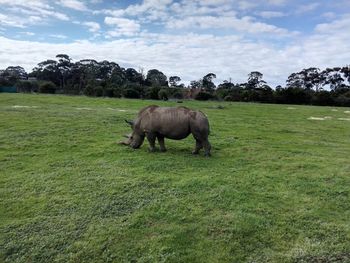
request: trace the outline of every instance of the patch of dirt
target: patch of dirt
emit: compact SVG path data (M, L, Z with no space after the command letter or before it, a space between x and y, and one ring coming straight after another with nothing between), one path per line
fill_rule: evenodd
M287 109L291 110L295 110L297 108L291 107L287 107Z
M122 109L108 108L107 109L111 110L115 110L121 112L127 112L127 110Z
M323 117L309 117L308 120L327 120Z
M350 121L350 118L338 118L338 120Z
M93 110L93 109L85 107L86 108L77 108L75 109L82 110Z
M15 105L11 107L14 108L40 108L37 106L29 106L19 105Z

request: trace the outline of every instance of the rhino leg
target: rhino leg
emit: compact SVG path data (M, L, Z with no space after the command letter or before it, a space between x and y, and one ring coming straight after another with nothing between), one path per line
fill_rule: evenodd
M149 150L150 152L154 152L155 150L155 145L156 135L153 133L147 133L147 140L149 141L150 147L149 145Z
M204 155L208 157L212 156L211 155L210 151L211 149L211 145L208 140L207 138L203 143L204 148L205 152Z
M208 135L204 133L205 134L198 132L194 131L193 134L194 137L196 141L196 147L194 151L193 150L193 154L198 154L199 150L202 148L204 148L204 155L209 157L210 156L211 156L210 152L211 148L211 146L208 140Z
M159 145L160 145L160 150L161 152L165 152L166 150L164 142L164 138L165 137L161 136L158 135L157 137Z
M200 149L204 148L203 147L201 142L199 142L201 141L196 139L196 144L195 148L192 152L192 154L198 154Z

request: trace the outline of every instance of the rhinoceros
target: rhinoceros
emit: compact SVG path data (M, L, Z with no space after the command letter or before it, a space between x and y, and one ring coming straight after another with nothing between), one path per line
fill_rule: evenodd
M186 138L190 134L192 134L196 142L193 154L198 154L200 149L204 148L205 156L210 156L211 145L208 140L209 130L209 123L205 114L200 111L192 110L186 107L160 107L156 105L151 105L140 110L136 119L133 121L124 120L131 125L132 133L126 136L128 140L120 142L119 144L128 145L135 149L139 148L143 143L145 136L149 142L150 147L149 148L150 151L155 151L155 141L157 137L161 152L167 151L166 150L164 142L164 138L179 140Z

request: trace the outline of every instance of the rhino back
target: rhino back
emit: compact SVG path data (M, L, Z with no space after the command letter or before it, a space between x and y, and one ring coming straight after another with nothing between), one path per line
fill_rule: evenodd
M190 117L191 110L185 107L166 107L150 106L147 108L142 110L141 114L139 116L141 129L147 132L152 132L160 134L168 138L175 139L182 139L186 137L190 134Z

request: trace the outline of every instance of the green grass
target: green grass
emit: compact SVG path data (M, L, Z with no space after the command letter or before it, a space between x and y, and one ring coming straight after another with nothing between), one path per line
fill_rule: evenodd
M9 262L350 262L350 121L337 119L350 117L349 108L339 108L300 106L274 105L185 101L182 105L201 110L208 115L211 127L212 157L191 156L194 141L192 137L179 141L166 140L167 152L148 153L146 142L138 151L116 144L129 129L123 120L133 118L139 109L149 104L176 105L176 102L168 102L40 95L0 94L0 261ZM333 117L322 121L307 120L311 117ZM220 103L225 109L216 108Z

